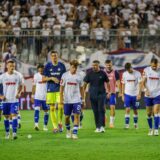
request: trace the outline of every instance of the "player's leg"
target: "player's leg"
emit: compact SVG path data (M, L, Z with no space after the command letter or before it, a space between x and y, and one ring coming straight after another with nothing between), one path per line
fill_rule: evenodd
M71 133L70 120L70 116L72 112L72 104L64 104L64 109L65 119L66 133L67 131L66 136L66 138L71 138L72 137Z
M73 139L77 139L78 138L77 134L78 136L78 131L80 119L81 108L81 104L79 103L75 104L73 104L73 108L74 118L74 125L73 129L72 136Z
M56 106L56 97L55 93L51 92L53 93L47 93L47 97L46 102L50 107L50 114L51 120L53 127L53 133L57 133L58 131L57 121Z
M12 128L13 136L12 134L13 139L17 139L17 134L18 120L18 116L17 118L18 112L18 103L13 103L11 104L11 108L12 122Z
M12 120L12 116L10 115L9 121L10 129L12 129L13 121Z
M129 128L130 118L130 108L132 104L132 101L131 96L125 94L124 99L125 115L125 128L128 129Z
M156 96L158 97L155 97L153 102L154 104L153 110L154 116L154 135L157 136L159 135L158 129L159 125L159 118L160 104L160 96Z
M146 111L147 116L147 120L149 128L149 130L148 135L151 136L153 135L153 128L152 124L153 118L153 98L151 98L145 97Z
M63 132L63 127L62 122L64 111L63 106L64 105L59 103L60 101L60 94L58 91L56 94L56 100L58 104L58 124L59 132Z
M107 105L109 104L109 100L111 99L107 99L107 98L106 96L105 103L105 113L108 113L107 112ZM105 121L104 119L105 123L105 126L107 126L108 119L107 114L105 114Z
M21 126L21 120L20 107L20 100L19 98L18 109L18 127L20 130Z
M79 118L80 122L79 123L79 129L83 128L82 127L82 121L84 117L84 113L82 108L80 114Z
M153 108L154 116L154 135L157 136L159 135L158 129L159 123L159 115L158 115L160 108L160 104L155 104Z
M105 132L105 99L106 95L104 94L100 94L98 97L98 110L99 118L100 132L103 132L101 133Z
M100 132L99 118L98 107L98 98L94 97L90 97L91 104L94 116L94 117L96 128L95 132L97 133Z
M5 138L5 139L9 139L10 135L9 119L10 117L10 104L6 103L4 103L2 104L4 119L4 125L6 133Z
M44 111L44 125L43 129L44 131L48 131L47 124L48 126L49 114L49 107L46 103L46 101L42 101L42 108Z
M116 100L116 95L115 94L111 94L110 101L110 128L114 128L115 112L115 108Z
M39 131L39 116L41 103L40 100L35 99L34 102L34 129L37 131Z
M138 113L139 103L136 99L136 97L132 97L132 101L133 113L134 114L133 117L134 125L135 129L138 129Z
M72 123L74 123L74 115L72 111L71 116Z
M18 110L18 127L20 130L21 126L21 117L20 110Z

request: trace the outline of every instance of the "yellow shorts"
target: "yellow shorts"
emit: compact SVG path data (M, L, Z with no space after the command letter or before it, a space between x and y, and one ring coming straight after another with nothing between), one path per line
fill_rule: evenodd
M51 92L47 93L46 99L46 103L49 104L53 104L60 103L60 92Z

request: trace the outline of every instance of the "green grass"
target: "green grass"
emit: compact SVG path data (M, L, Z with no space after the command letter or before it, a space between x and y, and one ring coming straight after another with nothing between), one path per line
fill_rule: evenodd
M2 120L0 123L0 160L42 160L40 159L49 160L86 160L99 160L103 159L112 160L160 160L160 137L150 136L152 137L147 136L148 128L146 119L145 110L141 110L139 114L139 129L135 130L133 126L133 122L132 117L130 123L130 129L128 130L123 129L124 125L124 111L120 110L116 111L116 116L115 129L109 129L107 128L105 133L94 133L95 128L94 123L92 111L88 110L85 113L85 117L83 123L83 129L79 130L79 139L77 140L65 139L65 133L52 134L51 129L51 122L49 122L49 127L50 131L47 132L41 131L38 132L33 129L34 125L33 120L33 111L21 111L22 119L22 128L18 132L18 140L5 140L4 137L5 134ZM43 112L41 111L40 127L42 128L43 124ZM32 135L31 139L26 138L28 134Z

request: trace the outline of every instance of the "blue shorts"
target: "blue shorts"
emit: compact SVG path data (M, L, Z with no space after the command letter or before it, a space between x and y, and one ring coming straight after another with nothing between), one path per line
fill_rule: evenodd
M16 103L3 103L2 105L3 111L3 115L17 114L18 114L18 102L14 102Z
M160 95L158 96L153 98L147 97L145 97L145 102L147 107L152 106L154 106L156 104L160 104Z
M135 96L126 95L125 93L124 98L124 107L128 108L132 107L134 109L138 109L139 107L139 102L137 101L137 97Z
M105 103L106 104L110 103L108 104L110 105L116 105L116 94L112 93L109 99L106 98Z
M81 112L81 103L75 103L73 104L64 104L64 114L68 116L70 116L73 111L73 114L80 114Z
M40 100L34 99L34 107L42 107L43 110L49 110L49 106L47 105L45 100Z

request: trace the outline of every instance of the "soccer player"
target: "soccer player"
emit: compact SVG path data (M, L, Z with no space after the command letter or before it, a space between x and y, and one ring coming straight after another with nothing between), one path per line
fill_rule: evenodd
M158 60L154 58L154 59L151 60L151 62L150 66L144 69L143 76L143 84L144 88L145 96L146 109L148 118L147 119L149 127L149 131L148 135L151 136L153 135L158 136L159 134L158 130L159 120L159 116L158 116L160 109L160 68L158 66ZM153 131L152 121L152 117L154 114L154 129Z
M64 104L65 123L67 131L66 138L70 138L77 139L78 137L77 135L79 123L79 116L81 112L81 102L84 102L83 84L83 80L80 74L80 73L77 72L78 62L77 60L74 60L70 62L70 70L62 75L60 91L60 102L61 104L65 103ZM70 126L70 118L72 111L74 114L74 125L72 134L71 135Z
M88 84L90 85L89 89L91 105L93 110L95 122L96 128L95 132L97 133L100 132L105 132L105 104L106 94L105 83L107 84L107 88L108 94L107 92L108 99L110 95L110 89L109 80L105 72L101 70L100 69L100 65L99 67L100 62L98 60L94 60L92 63L92 70L88 73L86 75L84 79L84 89L85 91Z
M66 72L66 69L64 64L58 61L58 55L57 51L52 51L50 52L51 62L46 63L44 70L44 76L46 77L42 78L47 81L47 91L46 102L49 106L50 104L50 113L51 119L53 126L53 133L57 133L58 131L62 132L63 130L62 123L63 109L63 105L59 103L60 101L60 91L59 93L60 85L60 80L62 76L62 74ZM58 118L57 120L56 110L56 106L58 103ZM58 124L57 126L57 122L58 120ZM58 129L59 127L59 131Z
M125 66L125 71L122 76L122 100L124 101L125 111L125 128L127 129L129 128L130 116L130 109L132 106L134 114L133 118L134 122L134 126L137 130L138 126L138 110L137 101L140 100L141 97L142 83L141 73L140 72L133 69L131 65L131 63L126 63Z
M34 103L34 110L35 110L34 114L35 130L39 131L39 126L38 124L39 120L39 116L40 108L41 106L44 111L44 125L43 129L44 131L48 131L47 125L48 123L49 116L48 109L49 111L49 107L50 106L46 105L46 89L47 91L46 85L46 81L41 80L43 79L43 77L44 65L40 64L37 67L38 73L35 74L33 79L32 96L32 103Z
M79 118L80 118L79 123L79 129L83 128L82 127L82 121L84 117L83 106L84 108L83 104L82 102L82 105L81 112ZM77 69L77 71L81 76L82 80L83 80L85 76L85 72L81 71L82 70ZM72 111L71 117L73 123L74 121L74 113Z
M106 66L105 70L104 70L107 75L109 79L111 94L110 98L108 100L106 97L106 104L108 104L109 102L110 108L110 128L114 128L115 113L116 97L116 86L118 86L119 92L119 97L121 93L120 77L119 74L116 70L113 70L112 63L112 61L110 60L106 60L105 62L105 66Z
M22 74L16 70L16 64L14 60L14 73L20 74L18 75L20 76L22 83L22 93L24 90L24 78ZM18 116L17 114L18 122L18 127L20 130L21 126L21 116L19 108L20 110L20 99L19 97L18 110ZM12 118L11 116L9 121L10 127L11 130L12 128Z
M3 114L5 118L4 117L4 122L6 133L5 139L9 139L10 135L9 129L10 131L9 124L9 119L11 115L12 117L13 123L12 127L13 133L13 139L17 139L17 122L18 104L18 99L20 96L22 89L22 82L20 77L19 74L15 73L14 70L14 61L10 60L8 60L7 63L7 72L3 73L0 77L0 83L4 84L3 85L3 95L0 96L0 97L3 101Z

